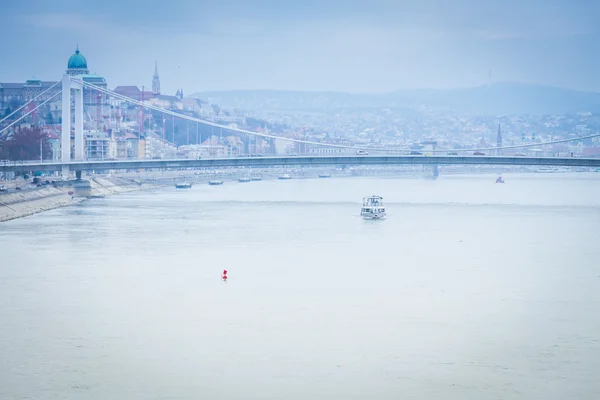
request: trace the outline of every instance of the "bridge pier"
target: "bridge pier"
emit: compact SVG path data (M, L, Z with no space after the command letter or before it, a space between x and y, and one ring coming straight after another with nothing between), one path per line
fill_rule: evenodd
M81 170L77 170L79 171L76 171L76 180L81 180L82 175L82 171Z
M73 91L74 99L74 119L73 123L74 137L74 160L79 161L84 161L84 149L85 147L83 129L83 86L81 81L75 80L68 74L64 74L62 80L62 105L61 116L62 120L61 127L61 161L63 164L61 170L62 179L67 179L69 175L70 171L68 163L71 163L71 116L71 91ZM78 176L80 179L81 171Z
M433 176L433 178L437 178L439 175L439 168L438 164L434 164L432 168Z
M78 89L74 89L74 144L74 159L77 161L84 161L84 146L83 123L83 88L81 87Z
M70 162L70 156L71 152L70 139L71 115L70 86L70 76L64 73L62 81L62 105L61 116L62 120L61 125L61 163L63 163L61 170L62 179L67 179L69 175L69 167L66 163Z

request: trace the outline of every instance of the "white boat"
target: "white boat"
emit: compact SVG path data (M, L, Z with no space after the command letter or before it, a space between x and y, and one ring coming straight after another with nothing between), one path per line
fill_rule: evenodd
M365 219L377 220L386 218L386 210L383 201L383 197L374 195L373 196L365 197L363 199L363 204L361 210L361 216Z
M262 176L258 175L254 175L249 178L253 181L260 181L262 180Z
M249 177L242 177L238 179L238 182L243 183L250 182L251 180L251 178Z
M178 189L188 189L192 187L192 184L188 182L183 182L179 183L176 183L175 186Z
M284 174L280 176L279 175L278 179L283 180L293 179L292 178L289 174Z
M207 183L210 185L222 185L223 183L223 181L221 180L211 180Z
M323 173L324 174L319 174L319 178L330 178L331 176L331 174L327 174Z

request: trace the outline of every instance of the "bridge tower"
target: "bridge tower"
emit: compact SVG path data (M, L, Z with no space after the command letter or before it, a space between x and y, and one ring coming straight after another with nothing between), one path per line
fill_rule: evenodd
M496 147L498 148L497 151L497 155L500 156L502 155L502 140L501 125L499 122L498 126L497 135L497 140Z
M61 163L69 163L71 160L71 124L73 121L74 134L74 154L73 159L76 161L84 161L84 155L83 115L83 85L81 80L73 78L70 74L66 73L62 77L62 101L61 150ZM69 174L69 165L63 165L62 170L62 175L63 179L67 179ZM71 98L72 94L74 98L74 111L73 120L71 118ZM77 170L77 177L81 177L81 172Z
M420 143L424 146L423 151L424 151L426 156L433 155L435 157L436 153L437 140L425 140L427 141L423 141ZM439 168L437 164L432 165L432 176L435 180L439 175Z

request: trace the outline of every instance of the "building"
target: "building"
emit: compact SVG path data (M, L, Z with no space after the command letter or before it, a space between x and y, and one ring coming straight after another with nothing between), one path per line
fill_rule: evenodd
M182 101L179 97L175 96L163 95L156 95L151 99L151 104L157 107L170 110L183 110L184 106Z
M165 141L158 135L148 131L143 138L139 140L138 149L138 157L148 159L175 158L177 153L177 147L170 143Z
M90 160L103 160L115 158L116 148L115 142L110 138L107 132L92 131L84 132L85 138L85 159Z
M30 101L57 83L59 81L44 81L35 78L24 81L24 83L0 83L0 115L7 115L27 102ZM79 77L84 81L104 89L107 88L106 80L101 76L89 73L88 65L86 59L77 47L75 52L68 60L66 73L70 75ZM101 106L108 105L108 99L106 95L94 90L84 88L84 107L88 106L86 110L90 115L98 115L96 107L100 104ZM61 109L61 96L60 94L50 101L39 111L47 121L49 112L54 120L59 120ZM47 100L54 95L62 91L62 86L59 82L55 87L36 100L37 104Z
M156 96L153 92L149 91L144 91L140 90L137 86L118 86L112 91L121 95L138 101L142 101L145 103L147 103ZM124 101L120 99L111 99L111 105L117 105L122 104Z
M21 106L26 102L31 100L58 82L54 81L43 81L36 79L31 79L21 83L0 83L0 115L7 115ZM39 102L43 102L62 90L59 84L54 89L45 94L38 99ZM44 111L46 112L50 111L50 105L46 106ZM60 101L60 96L56 96L54 102Z
M67 74L80 78L85 82L100 87L98 88L107 89L107 84L104 77L94 74L90 74L89 71L86 58L80 52L77 46L75 53L68 59L68 67L66 71ZM107 95L92 89L84 88L83 96L84 100L84 106L97 106L98 104L105 105L109 104Z
M229 149L227 145L199 144L194 144L196 145L182 146L179 147L179 152L183 154L186 158L190 159L213 158L221 158L226 157L229 153Z
M308 145L308 155L315 156L334 156L339 155L348 154L348 150L344 148L340 147L323 146L317 145Z
M435 154L436 146L437 148L437 140L424 140L420 142L421 148L421 150L427 154L427 155L431 155Z
M117 134L112 135L111 139L115 144L114 146L116 154L115 153L115 158L120 159L137 159L139 155L139 149L138 136L131 132L120 132Z

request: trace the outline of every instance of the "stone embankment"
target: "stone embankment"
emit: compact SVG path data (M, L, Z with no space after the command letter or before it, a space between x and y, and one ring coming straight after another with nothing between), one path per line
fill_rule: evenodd
M122 193L159 187L166 183L156 181L150 182L144 182L137 180L115 176L103 178L95 177L88 180L78 181L58 181L54 184L41 187L25 188L19 191L13 191L0 193L0 222L27 216L45 211L78 203L89 198L102 197Z
M149 183L148 181L144 181L116 176L108 178L101 178L97 177L89 180L91 192L89 196L94 197L100 197L123 193L140 190L156 188L166 185L166 183L156 182Z
M0 195L0 222L26 216L45 211L73 204L85 199L81 197L76 198L68 194L68 190L61 188L49 186L41 188L37 190L30 190L16 191L12 193Z

